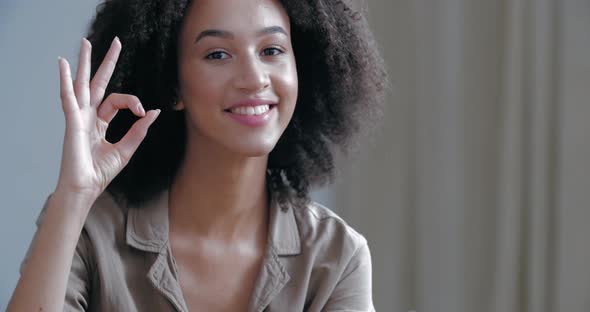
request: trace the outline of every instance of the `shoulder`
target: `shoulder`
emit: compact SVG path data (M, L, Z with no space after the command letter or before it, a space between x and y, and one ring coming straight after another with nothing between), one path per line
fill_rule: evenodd
M352 307L356 311L372 311L365 307L370 306L371 268L371 258L367 242L364 236L357 231L335 212L322 205L313 201L304 207L291 208L297 227L300 244L300 252L294 256L281 258L290 277L290 284L287 301L292 301L296 293L305 293L302 306L312 306L323 307L328 310L349 311Z
M308 245L315 249L336 253L342 256L351 256L359 250L367 245L365 237L352 227L341 217L333 211L319 203L315 202L311 202L304 207L294 208L294 214L299 228L302 245Z

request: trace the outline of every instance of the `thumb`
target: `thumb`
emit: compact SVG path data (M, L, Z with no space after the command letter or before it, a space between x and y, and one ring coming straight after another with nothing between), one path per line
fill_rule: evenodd
M144 117L136 121L133 125L121 140L114 145L115 149L120 153L121 159L123 159L126 165L141 143L144 139L147 133L148 129L160 114L160 110L158 109L156 110L152 110L146 113Z

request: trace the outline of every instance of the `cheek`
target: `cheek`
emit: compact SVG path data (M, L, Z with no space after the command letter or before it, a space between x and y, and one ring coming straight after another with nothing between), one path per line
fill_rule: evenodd
M282 71L277 76L276 80L277 82L275 87L279 97L289 105L293 109L295 105L297 99L298 89L298 78L296 69L294 65L290 65Z
M189 104L197 105L204 99L211 101L220 100L224 93L223 91L227 83L227 78L223 71L209 69L193 65L185 66L180 77L181 94L183 95L183 100Z

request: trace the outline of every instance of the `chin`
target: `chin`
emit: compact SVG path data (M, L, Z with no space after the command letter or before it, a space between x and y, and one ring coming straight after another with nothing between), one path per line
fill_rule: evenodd
M268 143L270 142L258 142L255 144L244 144L247 142L240 142L240 144L234 145L230 148L234 153L248 157L258 157L267 156L272 150L276 144L276 142Z
M278 141L273 139L271 140L263 140L259 138L257 139L252 138L251 140L246 139L242 138L241 140L232 142L227 142L230 144L226 144L226 148L227 148L236 154L242 155L246 157L256 157L267 156L272 151Z

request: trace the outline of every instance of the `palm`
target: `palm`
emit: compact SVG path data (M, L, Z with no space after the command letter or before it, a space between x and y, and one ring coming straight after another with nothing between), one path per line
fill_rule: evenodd
M112 94L103 101L105 91L115 66L121 47L120 42L116 38L92 80L89 79L90 73L90 44L87 40L83 41L80 53L80 58L75 85L72 81L68 63L64 59L60 60L61 95L66 124L62 161L58 186L77 192L82 192L89 195L96 196L105 189L109 182L121 171L144 138L148 128L158 115L159 111L151 111L146 114L136 96L122 94ZM106 131L110 122L119 109L130 109L136 115L141 117L132 127L122 140L114 144L109 143L105 138Z

